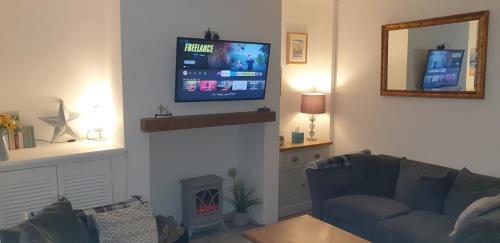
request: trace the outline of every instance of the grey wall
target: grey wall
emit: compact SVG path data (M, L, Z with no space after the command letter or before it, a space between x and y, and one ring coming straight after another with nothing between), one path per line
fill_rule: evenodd
M138 193L150 196L156 212L180 217L180 187L179 180L183 178L214 173L224 176L227 169L232 165L247 171L252 166L251 172L244 173L248 183L255 186L257 195L265 202L253 212L257 221L263 223L271 223L277 220L278 161L278 122L259 124L257 128L244 126L186 130L148 135L140 131L139 122L141 118L153 116L159 103L168 104L174 115L219 113L256 110L258 107L267 106L279 113L280 61L281 37L281 0L264 0L244 1L222 0L122 0L121 5L125 135L125 142L128 153L129 187L130 193ZM176 52L176 40L177 36L194 37L203 37L205 30L210 27L217 30L223 39L261 42L271 42L271 53L267 87L265 100L249 101L182 103L174 103L174 88ZM255 147L241 146L239 139L246 139L245 130L255 130L259 135L251 140ZM239 155L251 149L257 151L259 157L243 158ZM225 187L230 184L226 179Z
M500 177L500 84L498 80L500 76L500 28L500 2L488 0L443 0L439 1L427 0L339 0L339 16L337 56L338 63L334 99L334 112L333 137L335 154L344 153L359 149L370 148L376 153L386 153L458 168L466 166L475 171ZM415 20L483 10L491 10L486 81L486 98L481 100L386 97L380 96L380 64L381 28L383 24Z

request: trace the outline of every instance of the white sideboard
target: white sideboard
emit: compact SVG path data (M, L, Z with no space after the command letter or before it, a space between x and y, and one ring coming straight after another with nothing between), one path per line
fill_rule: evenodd
M126 153L124 149L118 146L104 142L85 141L69 144L44 145L36 148L10 152L11 160L4 162L0 162L0 228L9 227L19 223L24 220L28 212L35 212L52 203L60 197L65 197L69 199L75 209L80 209L104 205L125 200L127 196L127 186Z
M290 215L303 212L311 209L311 204L310 195L304 170L305 165L310 161L328 157L330 153L329 146L333 143L326 141L306 141L305 143L297 144L286 143L280 147L279 185L279 217L289 216Z

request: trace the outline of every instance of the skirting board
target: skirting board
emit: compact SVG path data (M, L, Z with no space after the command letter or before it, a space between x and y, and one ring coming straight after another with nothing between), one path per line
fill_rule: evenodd
M280 218L306 211L311 209L312 207L311 201L307 201L307 202L291 205L279 208L279 210L278 214Z

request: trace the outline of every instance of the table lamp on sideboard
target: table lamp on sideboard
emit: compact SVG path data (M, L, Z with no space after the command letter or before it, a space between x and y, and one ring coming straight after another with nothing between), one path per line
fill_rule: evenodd
M302 93L301 98L301 105L300 112L303 113L310 114L309 137L307 140L311 141L315 141L316 139L314 130L315 126L314 122L316 121L315 114L324 114L326 111L326 94L322 93Z

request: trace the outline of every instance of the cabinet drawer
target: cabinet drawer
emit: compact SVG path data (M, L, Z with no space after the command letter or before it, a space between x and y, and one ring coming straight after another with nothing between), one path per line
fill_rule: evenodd
M329 149L327 148L320 148L318 149L310 149L303 152L303 155L305 162L306 163L314 160L328 158L329 154Z
M304 163L304 157L302 152L285 152L287 153L282 153L282 155L280 159L280 166L281 168L285 168L298 167L299 165Z
M329 152L328 148L321 148L317 149L312 149L302 150L291 152L282 152L280 159L280 166L281 168L304 167L304 165L311 161L319 159L326 158L329 156Z

